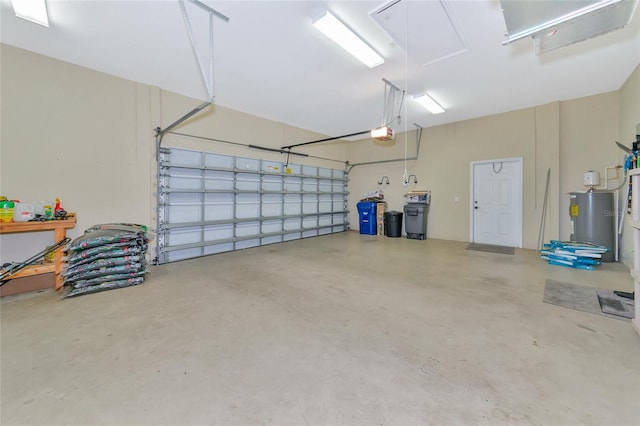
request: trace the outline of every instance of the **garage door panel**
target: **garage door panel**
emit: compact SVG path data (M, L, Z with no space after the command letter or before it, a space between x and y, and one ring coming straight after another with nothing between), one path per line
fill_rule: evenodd
M236 168L239 170L249 170L256 171L260 170L260 160L240 157L236 157Z
M163 148L160 155L158 179L158 218L156 256L158 264L195 257L343 231L347 230L346 192L347 174L345 170L293 164L198 151L173 148Z
M241 190L245 190L260 191L260 177L254 174L237 173L236 184L236 189Z
M251 239L249 240L243 240L236 242L236 249L238 250L250 248L259 246L260 244L260 239Z
M262 198L262 216L268 217L279 216L283 215L283 194L265 194Z
M289 218L284 220L284 222L283 226L285 231L297 230L301 229L302 223L302 219L300 218Z
M325 235L329 234L333 232L331 227L326 227L328 228L322 228L318 230L318 235Z
M202 181L201 180L201 176L190 177L182 176L171 176L168 187L171 189L191 189L196 190L201 188Z
M188 228L183 228L175 230L175 232L170 233L168 240L169 245L173 246L177 246L196 243L201 242L202 238L202 233L201 228L192 227Z
M223 190L234 190L234 172L228 172L207 170L205 173L205 189L212 190L216 189Z
M168 198L169 204L174 205L200 204L202 199L202 194L197 192L196 193L184 192L180 193L176 192L172 192L168 194Z
M301 191L302 189L302 179L298 177L287 177L284 182L284 190L287 191Z
M300 215L302 212L302 201L300 195L292 195L286 194L284 197L284 205L283 207L285 215Z
M316 228L318 223L318 218L315 216L311 217L307 217L303 218L302 225L303 228Z
M225 243L221 244L215 244L209 245L204 247L202 256L203 255L208 255L215 254L232 251L234 250L234 243ZM195 255L197 256L193 256L191 257L196 257L201 255Z
M183 223L198 222L202 220L202 207L198 204L192 204L190 205L170 205L167 210L168 212L168 216L173 223Z
M262 185L262 189L266 191L278 191L282 190L283 185L282 184L282 179L280 179L269 177L264 177L263 180Z
M205 166L212 168L219 168L234 169L234 157L225 155L208 153L205 153Z
M278 243L283 242L283 238L280 234L280 236L273 236L262 238L261 243L261 245L265 245Z
M245 222L236 224L236 237L242 237L256 235L260 233L260 222Z
M283 229L283 225L282 220L275 220L273 221L263 221L262 224L262 234L265 234L281 232Z
M167 252L166 257L168 262L178 261L192 258L197 257L201 255L201 250L198 248L191 248L189 249L174 250Z
M289 233L284 235L283 237L283 241L290 241L300 239L302 238L302 233L298 232L294 233Z
M209 193L205 195L205 203L204 207L205 215L205 221L230 220L234 218L234 206L235 202L233 194Z
M171 156L170 160L172 165L177 166L200 166L202 163L202 153L198 151L186 150L172 150Z
M318 190L322 192L330 192L334 190L333 185L331 180L324 180L322 179L318 181Z
M232 224L224 224L222 225L214 225L208 226L204 228L204 237L205 241L215 241L232 239L234 236L234 228Z

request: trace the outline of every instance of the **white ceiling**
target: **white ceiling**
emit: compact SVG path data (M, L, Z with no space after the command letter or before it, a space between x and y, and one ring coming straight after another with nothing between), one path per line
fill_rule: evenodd
M384 77L408 92L403 123L398 129L413 128L412 122L427 127L563 100L618 90L640 61L640 13L636 12L630 24L623 29L539 56L533 54L533 40L527 39L502 47L506 29L499 0L453 1L445 3L468 50L424 66L419 60L427 53L418 41L396 44L369 14L387 1L203 1L231 18L230 23L214 19L214 82L215 102L220 105L332 136L361 131L381 124L383 112ZM177 1L157 1L47 0L50 20L50 29L14 17L9 0L0 0L1 25L0 40L4 43L117 76L155 86L203 100L208 96L190 45ZM369 69L335 45L312 26L312 19L328 9L353 29L386 59L386 64ZM189 3L194 33L205 55L208 45L206 14ZM415 104L410 96L427 90L448 109L444 114L432 115ZM419 20L407 18L407 33L427 37L433 25L420 26ZM409 45L408 56L400 45Z

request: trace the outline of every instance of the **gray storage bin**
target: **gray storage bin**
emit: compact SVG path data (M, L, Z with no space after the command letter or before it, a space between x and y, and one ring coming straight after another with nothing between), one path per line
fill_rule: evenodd
M427 220L429 205L427 204L409 203L404 206L405 230L407 238L412 239L418 239L422 240L426 239L427 231Z

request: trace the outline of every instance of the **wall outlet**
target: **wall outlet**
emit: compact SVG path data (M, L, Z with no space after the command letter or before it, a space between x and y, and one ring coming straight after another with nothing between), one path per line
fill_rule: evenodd
M459 197L456 195L455 197L454 195L454 200L452 200L456 203L460 202L459 201Z

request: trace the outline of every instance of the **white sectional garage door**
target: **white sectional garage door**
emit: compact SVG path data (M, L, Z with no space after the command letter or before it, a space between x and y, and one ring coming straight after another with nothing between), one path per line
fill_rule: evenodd
M174 148L162 148L159 157L158 186L157 263L163 263L303 238L339 232L347 231L347 173L343 170L290 164L285 168L283 163Z

